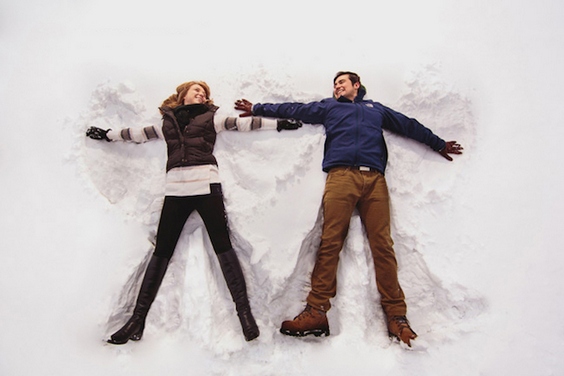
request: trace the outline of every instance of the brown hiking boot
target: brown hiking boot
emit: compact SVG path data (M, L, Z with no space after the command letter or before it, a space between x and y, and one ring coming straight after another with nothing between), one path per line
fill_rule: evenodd
M322 335L329 336L330 334L326 312L314 308L309 305L307 305L303 312L298 315L291 321L284 321L281 326L280 333L287 335L301 337L312 334L317 337Z
M417 334L412 330L406 317L407 316L393 316L388 319L388 329L390 337L394 337L401 341L405 343L411 348L410 340L416 339Z

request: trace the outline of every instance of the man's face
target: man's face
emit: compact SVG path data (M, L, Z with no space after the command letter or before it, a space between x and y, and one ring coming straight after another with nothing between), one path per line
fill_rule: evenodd
M354 84L351 81L348 74L343 75L339 76L335 79L334 84L334 97L337 99L343 97L353 101L356 96L357 96L359 87L360 87L360 83L358 82Z

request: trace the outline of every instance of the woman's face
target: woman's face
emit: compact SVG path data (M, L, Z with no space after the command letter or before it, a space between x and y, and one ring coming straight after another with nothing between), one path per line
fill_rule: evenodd
M184 103L185 105L190 104L195 104L204 103L206 100L206 93L204 89L201 85L197 84L194 84L189 88L187 93L185 97L184 98Z

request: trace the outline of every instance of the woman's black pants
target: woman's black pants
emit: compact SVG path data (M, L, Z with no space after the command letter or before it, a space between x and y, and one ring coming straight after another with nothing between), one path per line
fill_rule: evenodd
M170 259L173 254L183 228L190 214L195 210L199 213L204 223L210 238L213 247L216 254L221 254L233 248L230 240L225 209L222 192L220 184L211 184L211 193L204 195L180 197L170 196L165 197L157 232L156 247L153 255Z

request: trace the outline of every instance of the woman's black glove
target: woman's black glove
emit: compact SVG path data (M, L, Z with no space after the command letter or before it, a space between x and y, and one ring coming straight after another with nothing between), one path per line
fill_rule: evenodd
M301 121L290 119L278 119L277 122L277 131L279 132L282 130L295 130L301 127L302 125Z
M86 132L86 136L96 140L105 140L109 142L111 142L111 141L107 136L108 131L112 130L111 129L105 130L102 129L97 127L90 127Z

